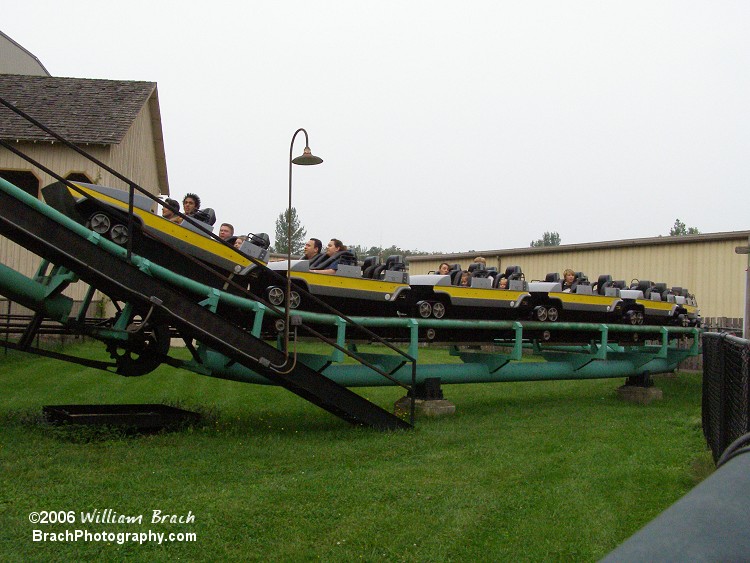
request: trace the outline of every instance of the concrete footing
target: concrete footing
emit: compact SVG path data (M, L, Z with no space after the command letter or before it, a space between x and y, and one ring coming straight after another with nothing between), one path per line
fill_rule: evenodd
M644 387L632 385L623 385L616 390L619 398L626 401L642 404L648 404L655 400L659 400L663 399L663 394L662 390L656 387Z
M455 414L456 408L454 404L444 399L415 399L415 416L437 417ZM407 395L395 402L394 413L398 416L408 416L410 411L411 399Z

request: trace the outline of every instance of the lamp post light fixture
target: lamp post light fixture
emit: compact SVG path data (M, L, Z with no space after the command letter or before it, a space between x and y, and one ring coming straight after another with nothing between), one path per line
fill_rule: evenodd
M322 159L312 154L309 146L308 132L303 128L299 128L293 135L290 146L289 159L289 185L287 219L287 277L285 301L285 319L284 332L285 330L284 347L285 356L288 360L289 346L290 311L291 289L291 262L292 228L291 218L292 206L292 174L293 164L306 166L319 164L323 162ZM304 133L305 139L305 147L302 155L293 159L293 148L296 137L300 132Z

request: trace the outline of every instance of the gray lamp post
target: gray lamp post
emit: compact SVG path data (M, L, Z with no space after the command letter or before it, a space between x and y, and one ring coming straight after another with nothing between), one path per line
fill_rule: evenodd
M287 260L288 264L285 303L285 327L284 325L285 336L284 340L285 344L284 348L286 357L288 358L290 318L291 276L291 255L292 233L291 215L292 205L292 174L293 164L300 165L316 165L322 163L322 159L312 154L309 145L308 132L304 129L300 128L293 135L290 146L289 159L289 194L287 216ZM293 149L295 138L302 131L305 136L305 147L302 155L293 159Z

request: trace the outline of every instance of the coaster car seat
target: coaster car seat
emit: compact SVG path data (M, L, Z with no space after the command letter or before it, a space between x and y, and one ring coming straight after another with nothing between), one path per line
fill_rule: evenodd
M400 271L404 271L406 266L403 256L399 255L391 255L386 259L385 266L385 270Z
M195 219L213 226L216 221L216 216L214 210L211 208L204 208L196 211L193 217Z
M608 274L604 275L600 275L596 283L592 287L593 291L601 295L605 295L606 288L612 286L612 276Z
M523 274L520 266L515 265L506 267L504 278L505 276L509 281L514 280L519 280L523 278Z
M379 256L369 256L364 259L362 265L363 278L372 278L372 275L375 269L379 264Z

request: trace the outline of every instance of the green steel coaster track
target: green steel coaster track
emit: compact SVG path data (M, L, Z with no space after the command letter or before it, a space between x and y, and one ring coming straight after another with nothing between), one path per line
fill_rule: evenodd
M294 312L299 323L317 326L331 325L336 336L330 354L295 353L290 355L260 338L264 318L279 316L279 312L257 301L215 289L176 274L121 247L82 226L0 178L0 234L43 257L42 265L32 279L0 263L0 293L37 312L35 317L15 347L42 354L29 345L42 319L51 319L76 332L103 341L115 362L107 363L46 353L124 375L143 375L164 363L205 375L250 383L281 385L351 423L383 429L409 428L410 424L360 397L347 387L397 385L410 389L434 378L445 384L624 377L646 383L652 374L673 371L683 359L699 354L700 328L502 321L427 320L411 318L345 318L332 314ZM493 347L453 348L452 353L463 361L459 364L419 364L420 334L429 329L439 331L513 334ZM67 286L80 280L89 285L82 312L92 300L95 288L116 302L125 303L116 317L96 326L83 322L82 314L71 316L72 300L61 293ZM343 363L348 351L357 345L346 333L352 322L374 330L387 329L403 332L404 350L396 353L351 353L360 363ZM544 344L537 337L546 332L585 335L585 345ZM169 335L176 329L192 353L192 360L180 360L169 355ZM242 311L252 320L243 327L221 316L221 307ZM540 361L522 361L523 348L531 348ZM680 348L679 342L693 342Z

